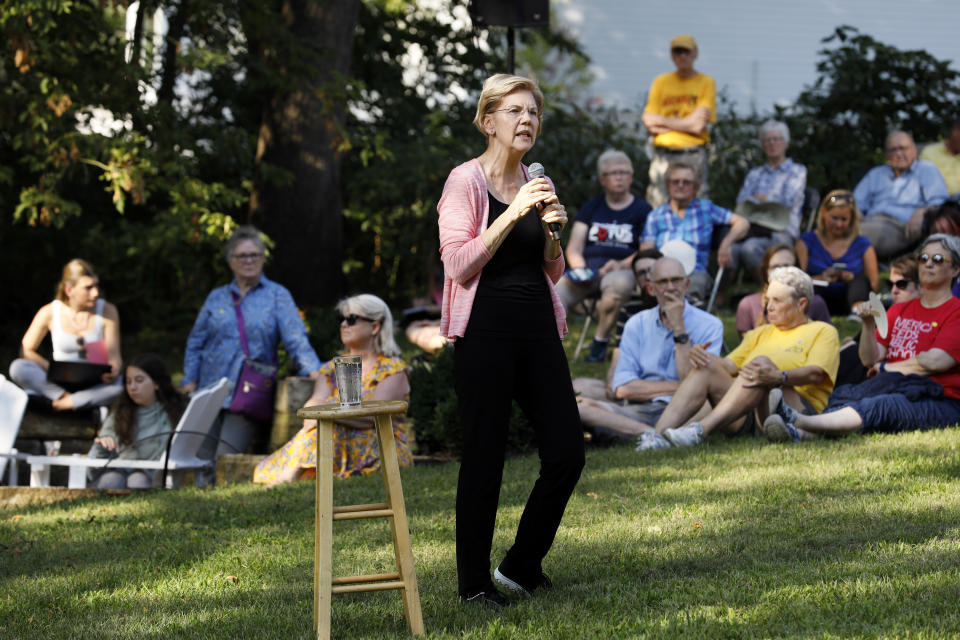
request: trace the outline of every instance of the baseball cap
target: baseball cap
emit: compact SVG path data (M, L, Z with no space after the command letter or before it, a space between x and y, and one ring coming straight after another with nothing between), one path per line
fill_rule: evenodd
M697 50L697 44L693 36L686 34L682 34L674 37L671 41L670 47L671 49L678 48L686 49L692 51Z

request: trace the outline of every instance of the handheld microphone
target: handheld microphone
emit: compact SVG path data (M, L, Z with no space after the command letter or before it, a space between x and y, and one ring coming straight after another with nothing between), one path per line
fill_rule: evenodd
M531 180L544 177L545 173L545 169L542 164L536 162L529 165L528 170ZM560 240L560 235L561 227L559 223L551 222L548 225L551 236L553 240L558 241Z

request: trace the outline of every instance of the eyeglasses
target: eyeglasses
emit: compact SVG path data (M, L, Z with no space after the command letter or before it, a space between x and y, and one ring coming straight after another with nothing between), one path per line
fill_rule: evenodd
M602 177L624 177L632 175L632 171L624 170L612 170L614 171L609 171L601 174Z
M690 49L679 47L675 47L671 49L671 53L674 55L689 54L693 51Z
M686 281L686 277L675 277L671 278L666 278L655 280L654 284L659 287L663 287L668 285L680 286Z
M909 279L903 278L896 281L890 281L890 285L891 289L898 289L905 290L912 284L916 281Z
M243 262L248 262L257 261L263 258L264 253L246 253L242 254L233 254L233 259Z
M830 208L836 206L842 206L854 203L853 194L847 193L842 193L830 196L827 201L827 207Z
M525 109L517 105L509 107L494 110L491 112L503 112L514 119L519 119L525 111L531 119L538 119L540 115L536 108L529 108Z
M79 336L77 339L77 344L79 347L79 357L83 359L87 359L87 351L85 347L85 340L83 336Z
M679 186L691 186L695 183L693 180L685 179L672 179L668 181L670 185Z
M926 264L927 262L932 260L933 264L939 265L945 262L949 264L953 264L955 262L950 258L946 257L940 254L935 254L931 255L926 253L924 253L918 256L918 261L922 264Z
M345 316L342 315L338 315L338 324L342 324L345 320L348 326L354 326L358 320L363 320L370 323L376 322L376 320L368 317L355 314L350 314Z
M890 147L885 149L885 154L891 154L901 152L906 152L911 148L908 146L896 146L894 147Z

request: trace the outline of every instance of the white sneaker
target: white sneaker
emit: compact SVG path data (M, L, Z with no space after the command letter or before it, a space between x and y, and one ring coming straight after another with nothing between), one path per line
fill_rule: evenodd
M663 435L673 446L692 446L702 444L705 440L701 424L694 422L685 426L672 429L666 429Z
M669 441L655 431L651 430L642 433L639 437L637 442L636 451L644 451L648 450L668 448L671 446Z

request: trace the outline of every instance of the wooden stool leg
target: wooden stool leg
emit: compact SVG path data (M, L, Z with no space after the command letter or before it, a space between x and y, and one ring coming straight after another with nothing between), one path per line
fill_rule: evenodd
M332 583L333 465L333 420L321 420L318 426L317 439L316 493L315 502L315 574L314 597L314 626L318 640L329 640L331 628Z
M414 636L421 636L425 634L417 583L415 574L409 528L405 507L391 417L385 414L376 415L376 423L381 462L387 501L394 513L391 523L395 555L399 574L404 584L403 599L405 613L411 632Z

